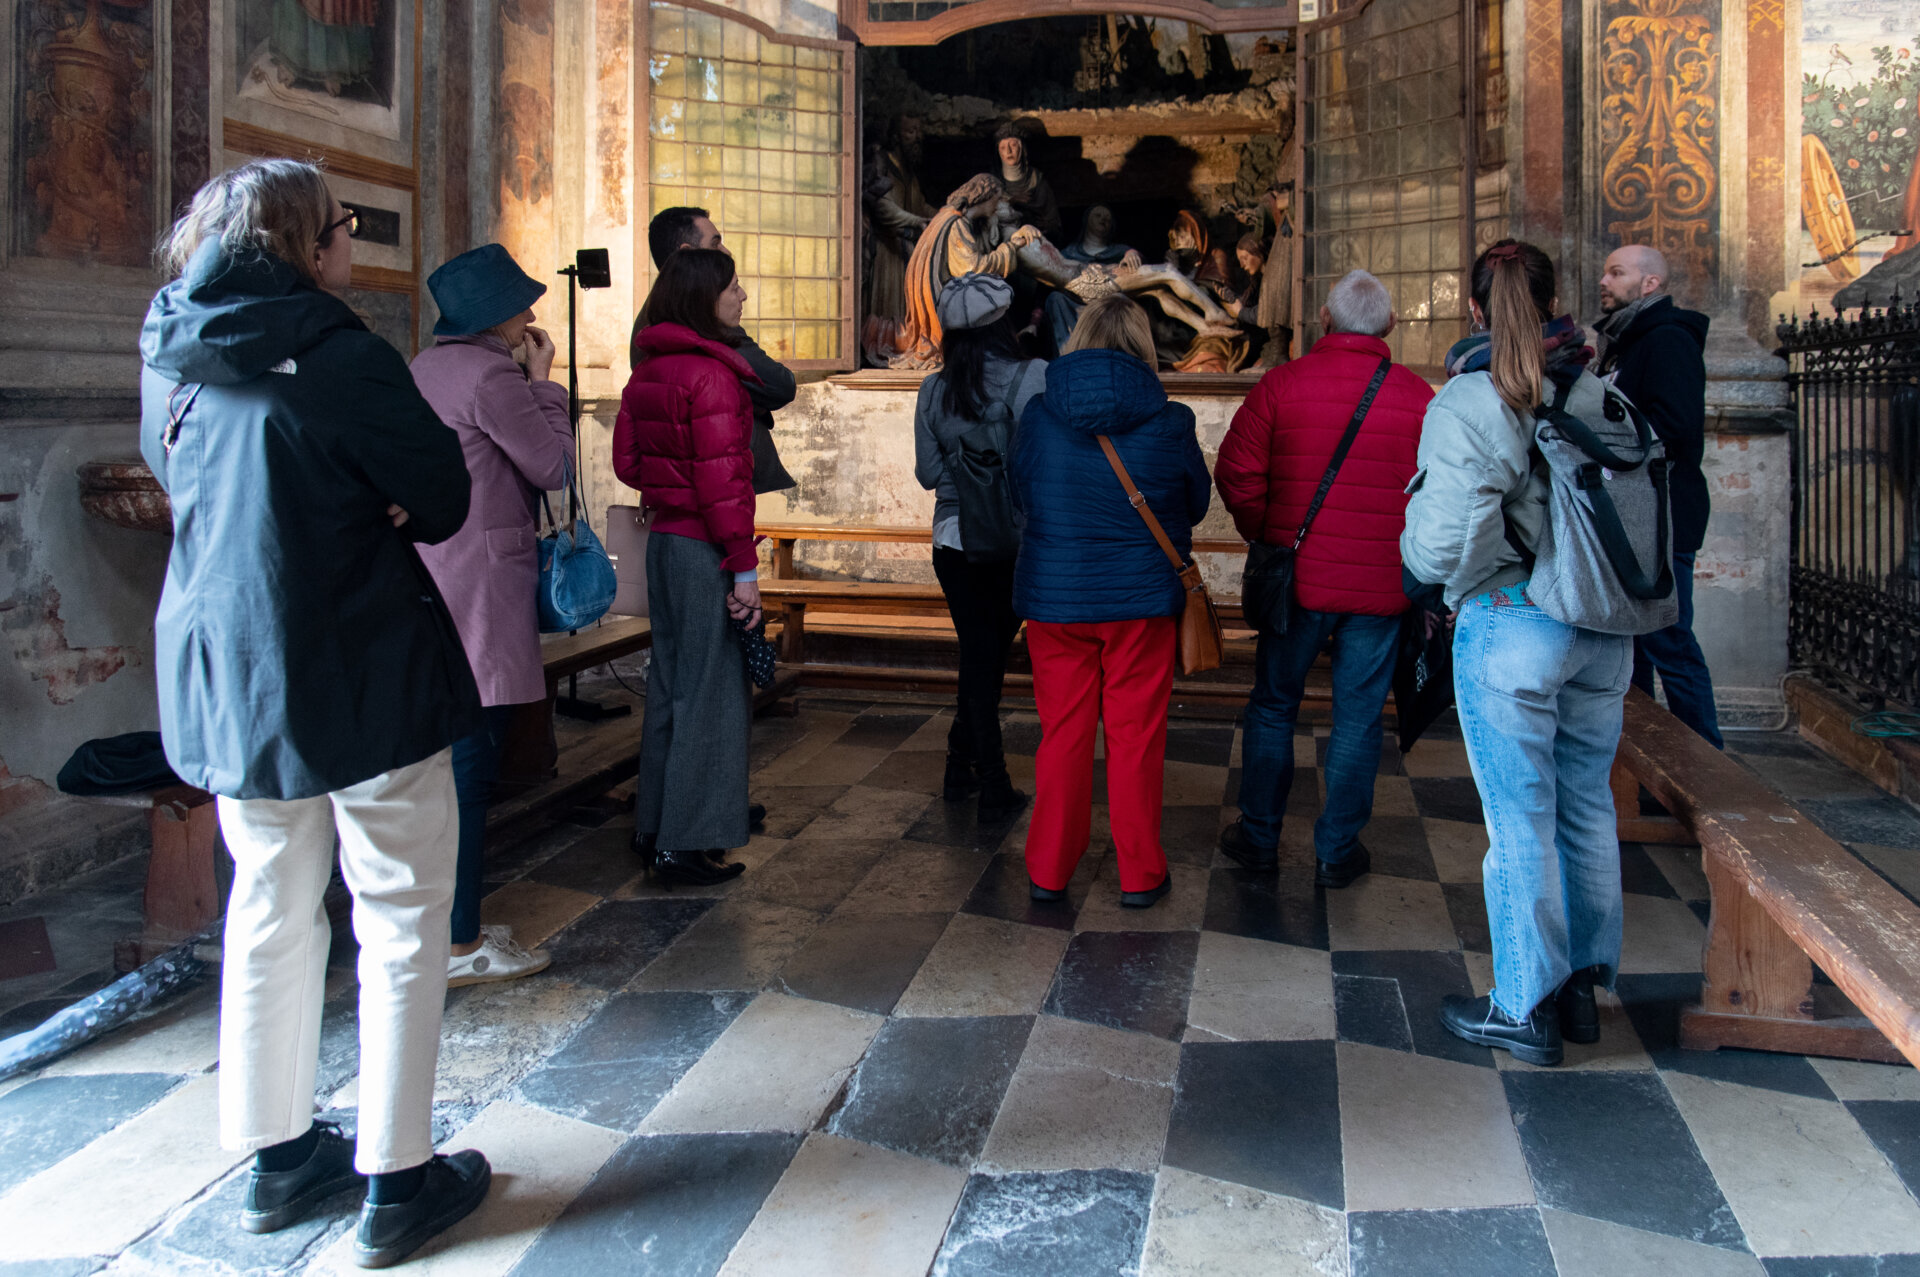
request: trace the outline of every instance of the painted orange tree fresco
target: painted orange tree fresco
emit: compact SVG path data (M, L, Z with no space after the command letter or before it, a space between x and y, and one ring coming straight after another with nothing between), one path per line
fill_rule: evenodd
M1920 216L1920 91L1920 35L1904 47L1884 46L1872 48L1873 72L1869 79L1846 76L1852 65L1803 78L1803 172L1806 176L1805 209L1808 225L1830 271L1844 280L1856 274L1851 251L1860 243L1892 234L1891 256L1915 243L1915 219Z

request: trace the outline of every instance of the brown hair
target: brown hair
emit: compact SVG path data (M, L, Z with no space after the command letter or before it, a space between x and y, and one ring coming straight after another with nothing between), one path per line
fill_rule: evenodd
M662 323L680 324L709 340L726 343L731 335L722 327L716 313L718 300L736 278L736 264L730 255L718 249L681 248L667 256L641 310L643 328Z
M250 253L273 257L288 263L305 281L318 285L313 255L331 218L332 198L321 171L315 164L287 159L255 160L213 177L198 190L186 210L161 238L156 254L160 265L172 278L180 275L205 241L215 239L234 257Z
M1536 246L1509 238L1491 245L1475 260L1471 278L1472 296L1484 315L1490 331L1490 376L1501 399L1524 417L1542 400L1545 360L1540 327L1552 319L1551 308L1558 292L1552 260Z
M990 199L997 200L1005 197L1005 187L999 178L989 174L977 174L950 193L945 202L947 208L962 212L975 205Z
M1133 355L1153 368L1157 362L1150 323L1144 309L1125 294L1116 292L1100 296L1087 303L1080 315L1070 338L1062 350L1063 355L1086 349L1116 349Z

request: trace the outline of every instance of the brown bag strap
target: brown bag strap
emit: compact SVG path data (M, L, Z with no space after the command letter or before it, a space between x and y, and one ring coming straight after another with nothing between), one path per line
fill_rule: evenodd
M1111 467L1123 486L1131 503L1175 568L1176 572L1185 573L1189 566L1181 557L1148 505L1145 497L1140 493L1118 455L1108 435L1096 435L1097 439Z

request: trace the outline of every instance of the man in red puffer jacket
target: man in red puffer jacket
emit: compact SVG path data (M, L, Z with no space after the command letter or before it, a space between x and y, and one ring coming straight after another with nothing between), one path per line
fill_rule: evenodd
M1434 393L1419 376L1391 363L1386 337L1395 324L1390 294L1380 280L1356 270L1335 284L1319 314L1325 335L1306 357L1267 372L1238 412L1218 453L1215 481L1241 535L1251 542L1292 545L1335 452L1375 374L1385 375L1298 553L1295 572L1296 617L1285 635L1259 634L1255 687L1245 715L1239 819L1221 835L1221 850L1248 868L1273 870L1296 757L1294 727L1308 672L1321 651L1332 645L1333 723L1325 764L1326 799L1314 830L1318 885L1343 888L1370 869L1370 856L1356 837L1370 818L1382 743L1382 714L1395 663L1402 614L1410 605L1402 590L1399 543L1426 405Z

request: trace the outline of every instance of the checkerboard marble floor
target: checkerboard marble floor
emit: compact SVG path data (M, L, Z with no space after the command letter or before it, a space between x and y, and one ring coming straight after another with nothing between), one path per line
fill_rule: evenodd
M414 1265L434 1274L1016 1275L1335 1274L1791 1275L1920 1274L1920 1074L1911 1068L1676 1048L1676 1010L1696 987L1706 890L1695 851L1623 846L1627 940L1618 997L1602 994L1603 1040L1545 1071L1448 1037L1434 1017L1442 993L1486 990L1492 976L1479 877L1486 837L1458 739L1385 750L1368 844L1375 872L1344 892L1314 890L1310 841L1324 737L1304 727L1278 877L1233 869L1214 850L1239 780L1233 724L1177 720L1169 732L1164 834L1175 890L1152 911L1122 911L1103 817L1064 907L1030 903L1020 854L1025 824L984 826L938 797L947 716L931 705L806 701L799 717L756 724L753 793L771 809L742 879L711 890L659 891L638 877L622 788L491 859L486 914L554 955L543 976L451 992L435 1107L440 1136L488 1152L498 1174L488 1203ZM0 1090L0 1274L344 1272L351 1203L268 1238L237 1231L243 1166L215 1146L216 993L210 983L77 1055ZM1920 891L1920 818L1788 734L1737 736L1734 751L1905 891ZM328 1107L351 1127L355 1094L352 954L338 949L319 1079ZM1016 777L1030 786L1037 720L1013 712L1006 733Z

